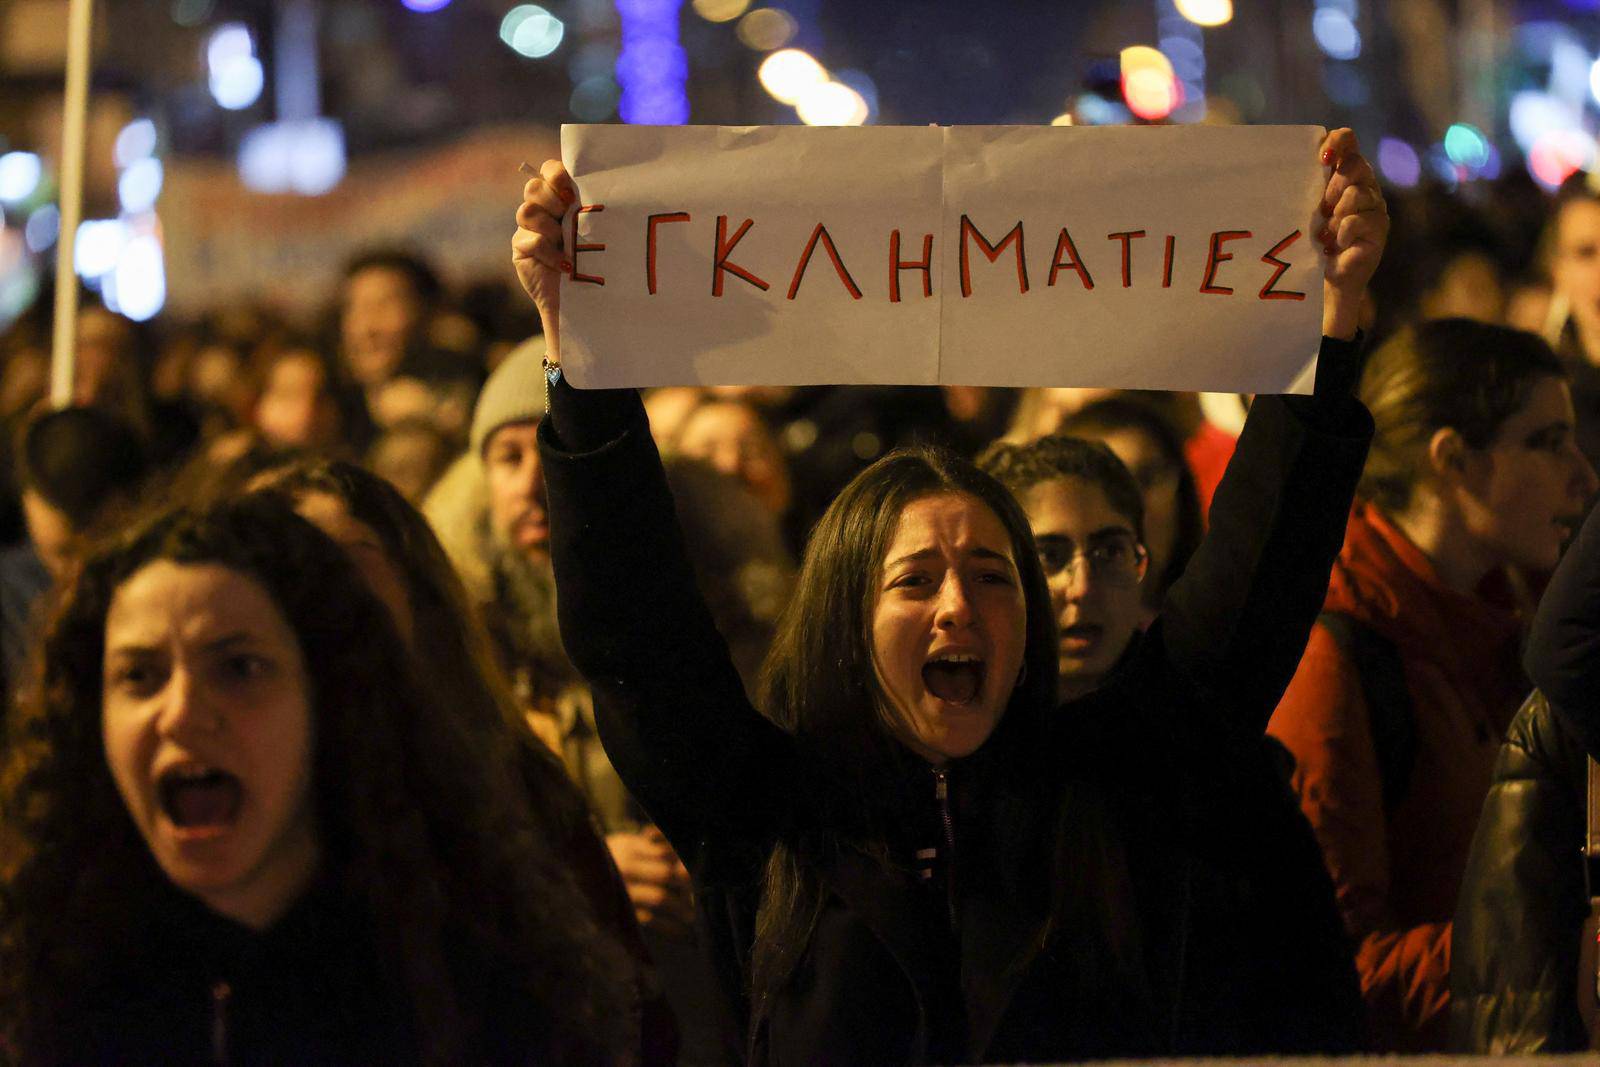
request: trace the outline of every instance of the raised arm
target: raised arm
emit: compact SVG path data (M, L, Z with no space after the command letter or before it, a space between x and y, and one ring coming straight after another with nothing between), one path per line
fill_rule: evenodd
M1523 661L1532 682L1545 694L1555 712L1562 717L1582 741L1589 755L1600 757L1600 509L1593 509L1554 573L1537 610Z
M1388 216L1375 176L1350 130L1337 130L1323 144L1323 159L1334 167L1322 203L1325 217L1324 335L1312 397L1258 397L1212 506L1208 533L1168 597L1157 628L1169 661L1193 682L1248 719L1237 724L1254 732L1262 731L1293 674L1325 595L1330 570L1342 544L1347 518L1372 432L1372 419L1352 394L1361 369L1357 335L1361 300L1387 240Z
M750 705L724 642L697 588L678 527L672 499L639 397L634 390L576 390L559 378L549 389L549 414L538 430L548 489L559 624L567 651L593 689L602 741L619 775L662 828L691 869L701 874L707 842L761 838L783 825L791 798L803 795L795 779L795 744ZM571 179L556 160L526 184L513 250L520 281L539 306L552 366L559 366L560 216L576 198Z

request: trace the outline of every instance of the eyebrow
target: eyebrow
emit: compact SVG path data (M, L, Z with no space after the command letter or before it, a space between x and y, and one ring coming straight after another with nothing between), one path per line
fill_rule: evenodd
M223 652L236 647L253 643L254 636L244 631L236 631L218 638L208 641L202 646L203 650L209 653Z
M970 558L1001 561L1009 564L1013 563L1009 555L981 546L973 549L965 554ZM889 562L890 567L897 566L901 564L921 561L938 555L938 549L928 548L898 558Z
M1091 541L1120 534L1134 537L1134 532L1130 527L1123 525L1109 525L1092 531L1087 535L1086 540ZM1074 538L1064 533L1046 533L1035 535L1035 542L1061 542L1074 543Z

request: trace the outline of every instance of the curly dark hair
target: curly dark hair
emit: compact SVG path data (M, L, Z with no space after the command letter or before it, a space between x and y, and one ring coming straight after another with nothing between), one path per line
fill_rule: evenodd
M11 725L0 780L0 1047L23 1063L69 1059L84 994L108 959L136 944L140 921L166 886L121 800L108 768L100 728L105 621L116 590L152 561L221 564L261 584L297 635L314 695L313 797L322 847L322 878L368 918L375 961L398 1025L414 1036L422 1063L488 1060L614 1062L637 1044L624 1021L632 1017L631 969L621 949L600 932L567 871L543 841L526 804L516 749L500 719L449 714L420 681L389 617L343 552L279 499L262 494L194 510L161 513L91 553L64 593L43 641L38 687Z
M589 828L592 819L580 790L569 779L558 757L531 732L496 662L488 634L471 607L467 593L427 520L389 482L357 465L343 460L304 455L251 477L243 484L243 492L279 494L295 507L309 494L323 493L342 502L352 517L372 529L382 542L383 551L402 576L414 618L414 646L417 657L428 665L428 680L452 714L505 725L522 751L524 774L534 809L560 841Z

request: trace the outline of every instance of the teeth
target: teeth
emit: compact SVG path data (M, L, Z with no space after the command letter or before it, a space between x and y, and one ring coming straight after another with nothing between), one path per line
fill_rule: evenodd
M981 662L978 656L966 654L943 654L938 656L934 657L933 662L939 662L959 664L976 663Z

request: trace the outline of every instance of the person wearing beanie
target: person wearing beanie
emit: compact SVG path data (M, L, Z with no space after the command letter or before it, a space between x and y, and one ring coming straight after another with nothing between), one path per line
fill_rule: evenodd
M605 831L606 843L622 876L679 1028L681 1063L688 1067L715 1067L740 1061L740 1032L714 973L704 930L695 917L686 867L618 778L598 738L591 694L565 653L557 628L544 473L536 441L537 427L545 414L544 339L537 336L514 349L493 372L479 396L470 426L469 448L431 490L423 508L484 619L502 665L534 730L557 752Z
M116 414L94 407L71 407L44 414L27 424L17 451L17 468L27 540L0 553L0 667L9 708L10 697L21 690L26 661L36 627L37 604L66 571L81 540L114 506L129 503L137 494L146 469L143 447L134 429Z

